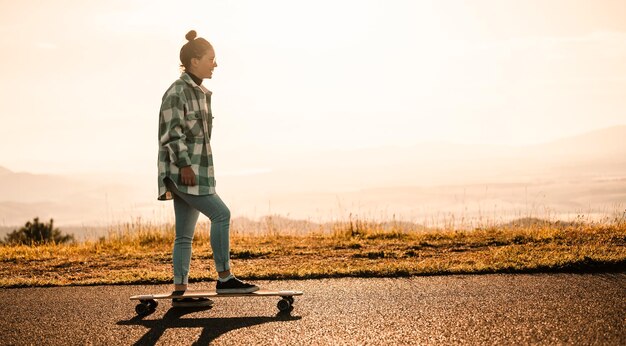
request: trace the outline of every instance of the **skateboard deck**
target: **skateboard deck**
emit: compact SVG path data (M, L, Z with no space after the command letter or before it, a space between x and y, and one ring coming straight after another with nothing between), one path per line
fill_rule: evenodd
M278 309L282 312L291 311L294 301L294 296L304 295L302 291L282 290L260 290L249 293L219 293L209 290L188 290L182 293L173 293L175 292L141 295L135 295L130 297L131 300L138 300L139 304L135 308L137 314L141 316L154 312L158 304L156 300L164 299L185 298L214 298L237 297L259 297L276 296L281 297L277 305Z

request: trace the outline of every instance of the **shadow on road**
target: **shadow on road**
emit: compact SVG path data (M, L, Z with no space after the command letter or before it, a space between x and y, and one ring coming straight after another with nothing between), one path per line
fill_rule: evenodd
M177 309L173 308L167 311L163 318L158 320L145 320L141 317L137 316L129 320L116 322L119 325L136 325L143 326L150 329L133 345L155 345L168 328L202 328L202 332L199 338L194 344L197 345L206 345L221 335L230 331L238 329L270 322L300 320L301 316L291 316L289 312L285 313L280 313L272 317L252 317L218 318L188 318L180 319L183 315L211 309L208 307L203 308L197 308Z

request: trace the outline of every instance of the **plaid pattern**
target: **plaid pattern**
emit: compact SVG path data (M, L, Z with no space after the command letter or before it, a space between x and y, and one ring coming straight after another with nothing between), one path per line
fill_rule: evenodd
M165 185L164 180L167 176L175 183L179 191L193 195L215 194L215 182L213 162L210 140L212 129L211 92L202 86L198 86L187 73L183 73L180 78L173 83L163 95L159 118L158 186L158 200L168 200L174 198ZM191 166L196 176L196 186L184 186L180 181L180 167Z

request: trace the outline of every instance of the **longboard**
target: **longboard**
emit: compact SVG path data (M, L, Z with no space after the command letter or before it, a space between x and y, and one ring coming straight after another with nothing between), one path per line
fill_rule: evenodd
M145 295L135 295L130 297L131 300L139 300L139 304L135 308L136 313L141 316L146 315L155 311L158 305L157 300L163 299L186 298L200 298L204 297L209 298L236 297L256 297L277 296L281 297L277 305L278 309L282 312L290 311L294 302L294 296L304 295L302 291L280 290L260 290L250 293L217 293L216 291L194 290L187 290L181 294L172 292L168 293L151 294Z

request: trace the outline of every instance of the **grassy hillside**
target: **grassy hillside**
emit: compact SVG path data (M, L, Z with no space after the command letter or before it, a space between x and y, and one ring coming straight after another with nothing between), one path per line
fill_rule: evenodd
M441 229L410 229L357 220L335 223L330 232L314 232L298 236L276 229L268 229L267 234L247 235L242 232L232 232L231 249L234 273L247 279L297 279L352 276L371 277L388 277L422 275L471 274L505 272L600 271L624 270L626 266L626 222L622 219L599 224L550 222L533 219L524 219L504 225L464 231ZM173 241L173 226L158 226L142 223L131 223L112 228L109 235L98 240L68 245L16 246L0 246L0 287L157 283L172 282L171 253ZM215 276L207 224L199 224L195 238L190 281L214 280Z

